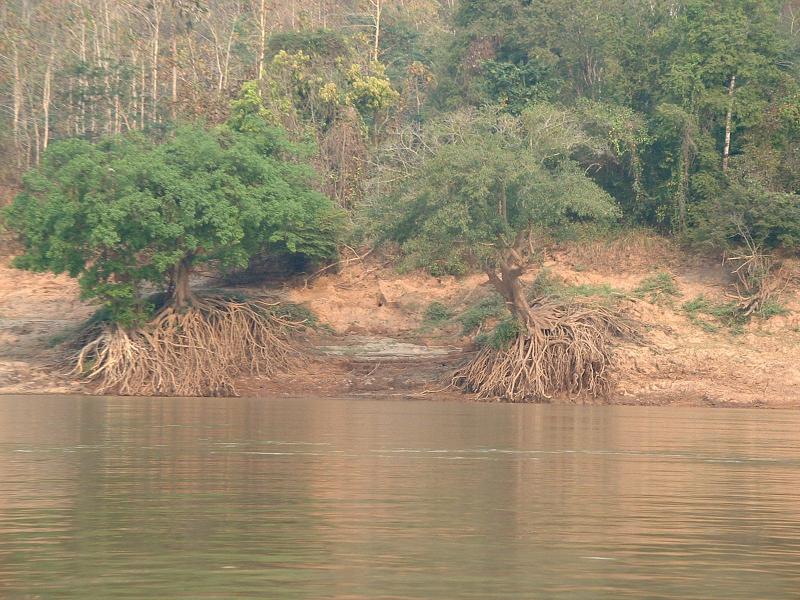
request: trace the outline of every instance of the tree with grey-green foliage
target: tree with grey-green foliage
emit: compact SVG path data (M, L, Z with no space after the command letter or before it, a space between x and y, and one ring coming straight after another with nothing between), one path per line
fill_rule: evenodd
M492 110L460 112L422 131L407 135L382 164L383 186L375 189L382 197L379 207L383 214L383 234L399 242L411 263L438 272L477 268L484 271L521 325L533 327L537 320L519 280L529 267L530 251L539 241L538 236L580 223L615 220L621 215L612 198L593 181L572 157L579 151L585 154L603 152L608 141L586 134L576 112L548 104L538 104L515 117Z
M579 112L548 104L536 104L515 117L496 110L461 112L427 128L404 134L382 166L384 235L399 242L406 257L418 265L448 268L457 265L482 269L509 309L512 318L499 324L482 350L453 375L452 384L485 398L525 401L547 398L554 394L600 394L607 390L609 366L613 359L609 344L610 336L632 331L615 312L602 307L560 302L551 298L529 298L522 282L536 248L549 234L587 222L611 222L621 215L612 197L594 182L574 157L600 156L610 148L608 139L588 133Z

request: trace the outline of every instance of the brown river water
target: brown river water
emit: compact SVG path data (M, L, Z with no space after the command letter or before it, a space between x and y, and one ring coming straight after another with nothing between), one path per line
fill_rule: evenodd
M405 599L610 598L800 598L800 412L663 408L512 405L348 399L163 399L0 396L0 598L130 598Z

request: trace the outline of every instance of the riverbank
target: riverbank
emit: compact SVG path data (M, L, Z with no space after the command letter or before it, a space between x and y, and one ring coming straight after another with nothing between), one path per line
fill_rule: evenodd
M570 293L602 302L612 302L644 325L647 341L644 346L625 343L617 346L618 365L613 375L615 389L608 398L582 401L620 404L764 407L800 407L800 305L796 286L788 286L770 319L756 319L745 325L729 326L715 317L711 308L724 305L729 283L722 265L685 254L667 240L643 234L627 234L617 240L565 245L547 257L543 268L547 281ZM404 397L421 395L465 399L469 397L442 390L448 373L471 349L471 335L464 335L464 315L492 294L483 275L436 278L423 273L401 274L377 257L364 261L352 260L337 273L327 272L309 279L298 277L277 287L248 289L305 305L317 315L324 326L308 339L313 359L270 381L250 380L239 382L240 393L255 396L311 394L327 395L360 394ZM87 388L58 373L52 366L59 353L58 343L69 336L94 310L78 300L78 287L70 278L23 272L10 267L10 255L0 256L0 393L91 393ZM652 283L673 282L668 294ZM442 312L432 320L431 302Z

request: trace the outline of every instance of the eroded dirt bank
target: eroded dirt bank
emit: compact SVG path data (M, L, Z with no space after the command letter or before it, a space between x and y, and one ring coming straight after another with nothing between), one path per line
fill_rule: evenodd
M723 266L687 256L662 239L632 234L613 243L602 242L563 248L549 256L544 266L551 278L602 301L612 300L646 326L647 346L623 344L617 348L618 366L614 375L615 391L609 398L586 401L612 403L768 407L800 407L800 305L796 287L788 287L781 298L782 314L733 329L686 310L686 303L698 298L724 301L728 283ZM482 275L436 278L420 273L401 275L376 258L364 263L355 261L336 273L326 273L307 282L301 278L268 290L272 295L306 305L318 315L325 328L310 338L314 356L294 370L271 381L243 380L239 389L244 395L301 394L372 394L410 396L441 389L449 371L465 357L471 343L458 316L492 292ZM8 254L0 256L0 393L34 393L91 392L60 374L51 366L58 352L57 344L91 314L93 308L78 301L78 287L70 278L28 273L12 269ZM670 274L677 294L657 300L637 292L644 280L656 274ZM425 316L433 300L448 308L451 316L434 324ZM466 398L459 394L439 390L428 397Z

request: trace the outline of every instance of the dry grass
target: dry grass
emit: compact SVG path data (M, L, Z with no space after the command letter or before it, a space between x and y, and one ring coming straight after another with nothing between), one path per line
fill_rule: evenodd
M485 347L467 364L453 374L452 385L465 391L477 394L479 399L518 402L542 401L559 394L600 396L607 392L609 385L608 371L614 362L610 342L613 337L637 338L638 334L634 326L617 312L606 307L576 303L561 305L543 303L535 307L539 321L533 331L521 333L506 347L500 348Z
M235 301L219 298L202 298L182 313L167 307L144 327L129 331L112 324L96 325L82 337L87 340L72 358L73 374L96 386L96 392L125 395L204 396L236 396L235 380L239 375L246 374L264 377L289 366L296 351L289 341L290 332L302 325L272 315L274 305L261 301Z
M680 252L673 241L647 230L626 230L611 237L593 237L559 244L559 252L565 260L580 269L605 273L615 273L619 271L620 265L624 265L627 272L639 272L643 273L672 266L679 262Z

